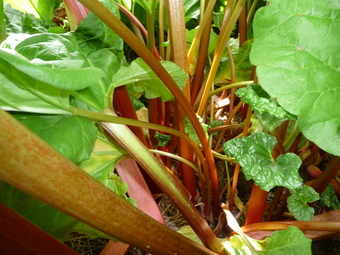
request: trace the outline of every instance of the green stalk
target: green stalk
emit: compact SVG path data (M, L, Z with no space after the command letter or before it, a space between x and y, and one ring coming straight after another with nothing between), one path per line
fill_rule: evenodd
M152 2L152 8L151 12L147 12L146 18L148 35L147 38L147 45L150 50L154 47L155 47L155 21L154 16L156 8L156 2L155 0L151 0Z
M200 173L200 171L198 167L190 161L182 157L178 156L178 155L163 151L159 150L151 149L149 151L154 153L157 154L171 158L183 163L190 167L194 170L197 172L195 173Z
M251 85L255 83L254 81L240 81L242 82L237 82L226 85L219 88L213 91L208 95L211 96L212 96L216 94L225 90L233 88L237 88L248 85Z
M216 255L215 253L173 231L146 215L87 174L77 166L57 152L7 113L0 110L0 179L67 213L96 228L127 243L137 246L148 253L170 255L176 254L205 255Z
M212 185L212 190L214 205L217 209L217 203L219 195L219 189L217 172L213 156L212 155L207 138L203 129L190 104L180 89L170 75L164 68L159 61L145 45L143 45L140 41L125 25L97 0L80 0L89 10L93 11L96 15L125 41L150 67L159 77L172 93L185 114L187 115L193 126L202 145L208 166L209 175L204 177L211 179Z

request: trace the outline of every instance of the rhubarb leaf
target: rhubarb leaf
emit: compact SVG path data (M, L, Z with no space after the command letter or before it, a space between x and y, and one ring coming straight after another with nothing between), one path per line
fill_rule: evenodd
M99 41L103 44L101 48L105 47L109 47L117 51L123 51L123 40L98 18L94 13L90 12L84 20L82 20L76 31L77 35L84 38L85 37L87 41L92 41L93 44ZM117 17L119 17L119 13L117 5L114 1L108 0L98 0Z
M37 62L33 62L23 56L11 51L4 50L0 50L1 73L7 77L12 77L14 76L13 72L22 73L39 83L43 83L53 87L65 90L78 90L86 88L105 76L104 75L103 71L97 68L87 67L82 68L76 67L61 68L58 66L51 65L42 61Z
M15 114L15 116L18 120L52 146L56 150L77 164L89 158L92 152L97 133L97 129L93 122L83 118L64 115L59 116L26 114Z
M254 86L250 86L243 88L241 88L236 91L236 95L240 97L241 100L251 106L254 111L259 114L268 114L274 118L282 121L290 119L294 119L294 116L293 116L287 112L279 105L272 99L269 96L261 87L257 85L252 85Z
M171 93L159 78L140 57L132 62L129 66L122 66L118 72L112 77L113 87L116 87L124 85L128 85L133 86L134 90L138 90L145 93L145 97L149 99L156 98L160 97L163 101L168 101L173 99L173 95ZM163 61L162 64L164 68L168 71L174 80L180 88L184 88L187 77L186 73L179 66L172 62L168 61Z
M232 156L241 166L244 174L247 180L254 180L254 182L264 190L268 191L277 186L281 186L290 189L294 189L298 187L302 184L302 179L299 175L298 170L301 164L301 160L296 154L288 153L281 155L275 159L272 156L272 150L277 142L274 136L259 132L258 133L254 133L247 137L237 138L227 141L224 145L224 150L226 154Z
M254 31L254 42L250 56L251 62L257 66L257 73L261 86L289 112L298 116L298 125L305 136L324 150L335 155L340 155L340 132L340 108L336 107L340 94L340 58L338 57L340 49L340 8L338 0L313 1L303 0L271 0L269 5L260 9L256 14L253 25Z
M311 187L303 185L303 186L291 191L293 193L288 197L287 201L287 205L289 210L294 216L297 220L306 221L307 221L311 220L314 214L314 209L307 204L318 200L319 198L319 194Z
M305 237L304 233L297 228L290 225L286 230L276 231L269 237L265 241L264 250L258 253L261 255L312 255L311 247L312 241Z
M41 20L37 18L31 14L27 13L24 13L18 10L13 8L9 5L5 5L5 7L6 29L7 33L27 33L31 34L38 33L47 32L47 29ZM15 4L15 7L21 6L17 2L12 0L11 5ZM23 11L27 11L29 9L25 7L24 6Z
M334 210L339 210L340 208L340 202L334 190L334 188L330 185L328 185L326 189L322 194L321 192L320 200L324 205L333 209Z

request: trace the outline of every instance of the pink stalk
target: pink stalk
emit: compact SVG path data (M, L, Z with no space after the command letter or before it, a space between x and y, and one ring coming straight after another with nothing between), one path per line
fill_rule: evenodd
M82 20L88 16L89 10L76 0L64 0L64 2L68 17L70 22L71 30L75 30Z

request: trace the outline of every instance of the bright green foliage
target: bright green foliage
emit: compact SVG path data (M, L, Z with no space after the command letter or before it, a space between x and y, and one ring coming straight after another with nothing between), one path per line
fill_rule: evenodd
M73 232L83 233L93 238L100 237L109 238L108 236L85 224L36 199L13 187L7 184L0 182L0 202L13 209L25 217L29 220L57 238L62 240L66 240L70 237L69 234ZM127 198L127 185L121 181L120 177L119 177L112 172L118 159L124 154L119 149L114 147L101 138L97 140L95 148L90 159L85 161L80 165L83 169L97 180L105 185L122 198L126 199L131 203L135 202L131 199ZM68 134L66 130L64 134Z
M198 19L200 15L200 1L198 0L184 0L185 22L187 22L192 19Z
M322 194L321 192L320 200L322 203L328 207L333 208L331 209L336 210L340 209L340 202L335 192L333 187L330 185L328 185L326 189Z
M311 246L312 241L304 236L304 233L297 228L290 225L286 230L276 231L270 237L265 240L264 250L258 253L261 255L312 255Z
M3 44L4 47L14 49L28 59L33 61L32 68L37 66L49 70L53 73L54 78L59 72L61 77L69 82L68 88L79 91L73 93L76 97L96 109L103 109L107 107L108 101L109 86L113 74L118 70L122 60L108 48L104 48L100 49L83 47L82 41L78 41L79 37L75 37L72 33L59 34L47 33L36 35L16 34L9 37ZM13 89L9 87L7 92L14 95L10 97L4 95L4 101L6 98L7 105L12 105L9 109L14 110L13 105L23 104L27 101L33 101L30 109L21 107L18 109L27 111L48 113L59 111L47 109L42 110L41 108L46 108L46 101L50 102L48 108L55 108L56 105L67 106L68 103L61 103L55 102L55 96L62 94L65 98L70 92L54 89L53 93L45 93L40 99L30 100L31 96L25 96L28 100L22 100L22 95L19 101L20 93L12 93ZM23 78L19 81L14 81L14 85L27 89L35 84L35 93L38 93L53 89L51 86L35 82L26 82ZM64 86L68 84L59 80L55 80L44 73L45 80L50 78L56 87ZM15 79L23 75L16 70L17 74L13 77ZM37 75L32 73L33 78L36 79ZM22 93L27 94L31 94L27 91ZM53 98L46 98L47 96L51 97L53 94ZM66 76L65 72L71 73ZM20 82L25 82L22 86Z
M48 22L52 22L54 15L55 8L57 8L61 1L62 0L38 0L37 3L36 7L38 12L41 19Z
M12 81L18 78L12 73L16 71L17 75L29 77L36 83L45 84L57 88L65 90L76 90L83 89L90 86L99 79L104 78L104 74L100 69L91 67L79 68L61 68L58 66L51 66L47 63L41 62L35 63L13 52L2 50L0 50L0 72Z
M268 95L259 85L254 85L243 88L237 89L236 95L240 97L241 100L251 106L255 113L257 119L261 121L263 125L263 127L269 130L272 130L285 120L293 119L293 116L287 112L273 100Z
M60 34L48 33L41 33L32 35L15 44L9 45L11 44L7 43L7 48L10 47L25 57L30 60L39 59L47 62L52 60L51 65L55 66L59 65L65 67L80 67L84 65L84 61L83 57L81 53L78 49L79 47L77 42L71 33ZM66 63L67 59L70 63ZM7 40L11 41L10 38Z
M158 141L158 145L156 146L166 146L170 141L172 137L171 135L163 134L159 132L156 132L154 136L154 138Z
M5 5L6 27L6 31L9 33L36 33L47 32L47 28L44 26L43 22L32 15L33 14L24 13L12 8L8 5Z
M173 95L171 93L159 78L140 57L132 62L129 66L122 66L118 72L112 78L114 87L131 84L134 90L145 93L145 97L149 99L156 98L160 97L163 101L168 101L173 99ZM186 73L179 66L172 62L167 61L163 61L162 64L163 66L170 74L179 87L183 88L185 86L185 82L187 78Z
M229 39L229 46L232 52L234 62L236 71L236 78L235 82L240 81L252 80L251 76L253 67L250 63L249 57L249 53L252 45L252 41L246 41L240 48L238 40L234 39ZM225 52L218 69L218 72L216 76L216 82L220 82L224 83L232 78L230 60L228 57L227 52Z
M340 108L336 107L340 96L340 60L339 56L340 46L340 8L338 0L317 1L303 0L271 0L269 5L259 10L256 15L254 22L254 42L250 57L253 64L257 65L257 73L261 86L285 108L289 112L298 116L298 124L304 135L326 151L336 155L340 155L340 132Z
M216 47L218 38L218 35L212 30L210 34L209 44L208 49L208 53L212 55ZM198 28L193 28L195 29L189 30L186 33L186 40L188 44L191 44L198 30Z
M308 203L314 202L318 200L319 198L319 194L311 187L303 185L303 186L291 191L293 193L288 197L287 201L287 205L289 210L294 216L297 220L307 221L311 220L313 215L314 215L314 209L311 207L309 207Z
M237 138L230 140L224 144L224 150L226 154L232 156L241 166L244 174L247 180L254 180L254 182L264 190L268 191L277 186L281 186L290 189L294 189L298 187L302 184L302 179L299 175L298 170L301 164L300 158L296 154L290 153L282 155L275 159L272 156L272 151L276 143L277 143L275 137L269 135L264 133L258 132L259 133L254 133L247 137Z
M89 158L93 149L97 134L97 129L93 122L83 118L64 115L57 116L53 115L43 115L21 114L15 114L16 118L22 123L48 143L56 150L77 164Z
M188 137L193 141L198 144L200 144L200 141L195 130L192 125L192 124L187 117L186 119L185 117L184 122L184 130ZM207 133L208 125L204 123L203 119L199 116L197 116L198 120L199 120L201 125L203 129L206 134L207 135L208 135Z
M126 194L128 190L127 184L122 181L120 177L113 172L114 167L119 160L125 153L117 147L115 147L104 138L100 136L96 142L95 147L92 153L91 158L81 163L80 167L115 193L120 196L124 198L134 204L135 203L133 199L128 198Z
M87 17L82 21L77 29L77 35L83 38L88 40L88 44L89 42L98 44L100 42L103 44L102 47L108 47L113 49L117 51L123 51L123 42L121 38L116 34L106 25L95 15L93 13L89 13ZM100 0L115 16L119 17L119 12L117 6L114 1L108 0Z

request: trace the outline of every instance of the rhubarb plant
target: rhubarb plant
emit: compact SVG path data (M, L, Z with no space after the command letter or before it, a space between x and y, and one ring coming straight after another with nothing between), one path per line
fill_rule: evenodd
M85 233L90 237L122 240L149 253L170 254L311 254L311 240L305 237L302 230L314 230L336 233L340 231L338 222L314 222L315 208L338 209L339 184L337 179L339 167L339 114L336 106L338 94L339 8L337 1L279 0L178 1L108 0L27 0L16 1L6 0L1 11L0 78L0 203L13 209L58 239L66 240L71 232ZM178 233L158 223L167 224L155 198L167 195L186 220L187 225L179 227ZM274 231L271 236L261 241L251 239L242 229ZM228 220L221 220L224 208ZM145 222L145 230L135 226ZM231 212L240 216L237 221ZM230 234L228 227L237 234Z

